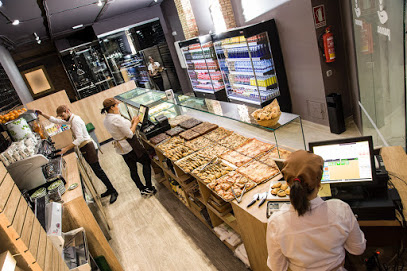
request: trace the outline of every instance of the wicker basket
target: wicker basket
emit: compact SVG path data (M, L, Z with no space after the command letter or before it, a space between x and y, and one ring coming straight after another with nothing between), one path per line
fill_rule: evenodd
M281 115L281 112L280 112L277 117L269 120L259 120L255 119L259 125L267 127L271 127L275 126L278 122Z

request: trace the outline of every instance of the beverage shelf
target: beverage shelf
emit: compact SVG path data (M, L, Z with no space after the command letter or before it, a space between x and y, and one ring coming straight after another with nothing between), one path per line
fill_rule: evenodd
M274 70L272 70L265 72L261 72L257 71L253 72L235 71L229 71L230 74L237 75L253 75L255 74L261 76L274 74Z

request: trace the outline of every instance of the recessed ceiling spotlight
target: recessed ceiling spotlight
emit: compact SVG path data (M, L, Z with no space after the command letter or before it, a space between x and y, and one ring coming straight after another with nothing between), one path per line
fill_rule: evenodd
M100 0L99 0L97 4L99 7L103 5L102 1Z
M73 25L72 29L77 29L83 27L83 24L78 25L74 26Z
M159 0L154 0L154 2L157 2Z
M4 6L3 5L3 2L1 0L0 2L0 7Z
M19 25L20 21L18 20L14 20L12 23L12 25Z

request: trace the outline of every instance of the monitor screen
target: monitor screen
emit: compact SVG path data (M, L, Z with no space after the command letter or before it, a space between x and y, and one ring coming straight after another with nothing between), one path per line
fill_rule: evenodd
M147 120L148 116L148 107L144 106L145 105L140 105L140 107L138 112L139 122L140 120L139 124L140 126L144 124Z
M344 139L332 141L310 143L310 151L320 156L324 159L324 163L323 174L321 182L324 183L336 183L359 182L373 181L373 146L371 137L363 137L359 138Z

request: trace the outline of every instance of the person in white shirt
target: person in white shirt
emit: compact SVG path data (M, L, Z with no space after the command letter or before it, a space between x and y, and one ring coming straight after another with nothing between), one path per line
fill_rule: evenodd
M320 271L347 270L343 267L345 259L345 250L354 255L361 255L366 250L366 240L349 205L341 200L335 199L324 201L317 195L320 188L324 161L320 156L301 150L291 154L284 163L282 173L290 188L290 199L291 205L287 204L269 218L267 229L266 238L268 253L267 265L273 271L284 271L289 270L296 271L305 270Z
M150 63L148 66L149 74L152 79L157 86L159 90L163 91L165 90L164 87L163 79L161 73L162 72L164 68L160 66L159 62L154 61L153 57L149 56L148 58Z
M105 173L101 167L99 163L97 152L97 145L91 138L87 131L86 126L83 120L79 116L72 113L66 105L60 105L56 111L57 115L60 119L45 114L39 110L35 111L53 123L60 124L70 125L74 140L71 144L61 149L61 150L58 154L62 155L71 149L77 146L97 177L103 182L106 187L106 191L100 195L102 197L106 197L110 195L110 204L114 203L117 199L118 193Z
M157 192L156 188L152 186L151 177L151 161L145 149L138 139L137 135L135 135L136 128L139 121L138 116L134 117L131 122L120 115L119 106L118 107L119 101L113 98L108 98L104 100L103 105L102 114L107 113L104 121L104 125L107 130L112 136L114 140L114 145L118 154L122 155L123 158L130 170L131 176L143 197L151 196ZM145 186L141 181L137 169L137 163L142 164L143 174L145 181Z

